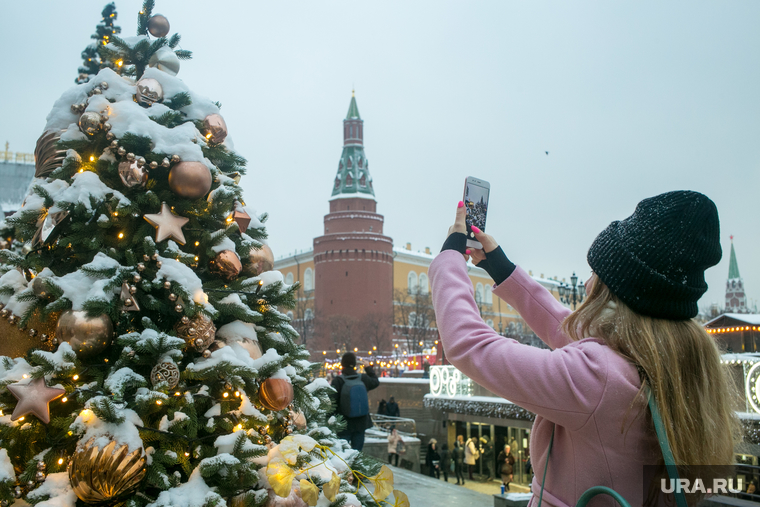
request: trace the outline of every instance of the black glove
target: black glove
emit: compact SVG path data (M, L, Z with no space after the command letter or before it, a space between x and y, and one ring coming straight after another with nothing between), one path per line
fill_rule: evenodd
M509 277L516 267L507 257L499 245L497 248L492 251L485 254L486 258L476 265L485 270L498 286Z
M467 236L463 233L457 232L450 234L443 244L441 251L442 252L446 250L455 250L461 253L461 254L465 254L467 248L466 245Z

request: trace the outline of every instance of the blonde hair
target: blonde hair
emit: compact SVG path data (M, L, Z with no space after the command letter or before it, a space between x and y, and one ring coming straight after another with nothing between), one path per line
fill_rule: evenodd
M735 414L738 391L731 380L729 373L720 363L720 352L716 344L699 323L693 320L678 321L654 318L638 314L616 297L597 276L586 301L563 321L563 329L574 341L591 336L603 339L610 348L634 364L642 377L642 386L626 413L621 418L621 434L631 410L638 406L634 419L643 413L647 414L649 424L654 432L644 393L646 379L650 387L663 421L676 464L680 466L734 465L734 445L741 436L740 424Z

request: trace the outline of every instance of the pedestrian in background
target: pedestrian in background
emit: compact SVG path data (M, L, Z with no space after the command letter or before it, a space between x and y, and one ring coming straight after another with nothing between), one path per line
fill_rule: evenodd
M428 445L427 449L426 458L426 463L428 467L430 477L439 478L440 476L440 472L439 468L440 464L440 456L437 449L437 439L431 438Z
M360 375L356 370L357 361L354 353L348 352L342 356L341 362L342 368L342 375L335 377L331 385L336 391L331 394L333 401L334 413L342 415L345 419L347 424L346 429L338 433L338 437L347 440L353 449L361 451L364 444L365 429L372 427L372 423L369 411L368 391L379 387L379 381L375 374L372 366L363 363L366 372Z
M464 462L468 467L469 480L474 480L473 476L473 472L476 461L480 455L476 441L477 441L476 437L471 437L467 442L464 451Z
M392 395L388 402L386 407L387 415L393 417L400 417L400 412L399 407L395 400L395 399Z
M457 440L452 451L452 459L454 463L454 469L455 475L457 479L457 485L464 484L463 463L464 459L463 438L460 434Z
M506 491L510 491L509 485L513 479L513 475L515 459L511 451L511 445L505 445L503 450L500 453L497 459L497 465Z
M395 426L391 426L391 431L388 437L388 460L389 464L393 464L393 459L395 459L395 466L398 466L399 461L398 444L403 443L403 439L398 433Z
M443 443L441 447L440 456L440 468L446 482L448 482L448 475L450 471L451 463L451 455L447 443Z
M381 400L378 404L377 414L380 415L387 415L387 404L386 400L382 399Z
M481 452L482 464L486 477L483 482L489 482L495 477L494 470L494 463L495 453L494 446L487 434L480 438L481 448Z

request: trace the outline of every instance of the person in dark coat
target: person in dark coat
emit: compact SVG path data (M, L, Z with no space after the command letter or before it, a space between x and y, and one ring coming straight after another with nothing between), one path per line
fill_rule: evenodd
M515 458L511 452L511 445L505 445L504 450L501 451L497 459L497 467L501 476L503 485L505 486L505 491L510 491L509 485L512 481L515 462Z
M486 435L480 438L481 448L481 453L483 470L486 476L484 482L490 482L494 477L494 461L495 453L494 446L489 437Z
M371 365L365 365L365 373L360 375L360 377L356 369L357 362L356 357L353 353L349 352L344 354L341 360L343 374L334 378L331 385L336 390L331 395L333 402L334 414L344 415L341 405L341 392L347 378L352 379L360 378L367 391L377 388L380 383ZM369 412L369 406L367 401L366 411L366 415L355 417L346 417L347 424L346 429L338 433L338 437L346 440L350 442L352 448L361 451L363 447L365 430L373 425Z
M396 417L400 417L400 413L398 404L395 401L395 397L391 396L387 404L387 415L389 416Z
M457 479L457 485L460 485L460 479L463 486L464 484L463 464L464 456L463 441L461 435L460 435L455 443L454 448L452 451L452 459L454 462L454 467L455 475Z
M448 474L450 470L451 462L451 454L448 448L448 443L443 443L441 447L440 456L440 468L443 474L445 482L448 482Z
M427 449L426 458L426 463L428 467L430 477L439 478L440 476L440 456L437 449L437 439L431 438L428 445Z
M387 404L386 400L382 399L381 400L378 405L377 414L380 415L387 415Z

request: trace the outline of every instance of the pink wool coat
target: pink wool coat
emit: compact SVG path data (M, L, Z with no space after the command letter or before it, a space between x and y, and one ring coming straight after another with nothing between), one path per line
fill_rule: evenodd
M530 453L534 470L532 506L537 506L553 423L557 424L549 463L542 506L574 506L582 493L592 486L608 486L620 493L634 507L643 504L643 465L658 463L660 453L654 430L648 428L645 417L632 410L625 421L626 433L621 432L624 417L641 384L637 371L634 365L610 349L602 339L588 338L573 342L561 329L561 322L571 312L518 266L509 278L494 289L493 293L514 307L530 327L552 350L539 349L499 335L481 319L474 298L472 285L463 256L455 250L446 250L439 254L428 269L438 328L447 359L467 376L492 392L536 414L530 440ZM618 505L608 496L602 495L592 499L589 505L594 507Z

